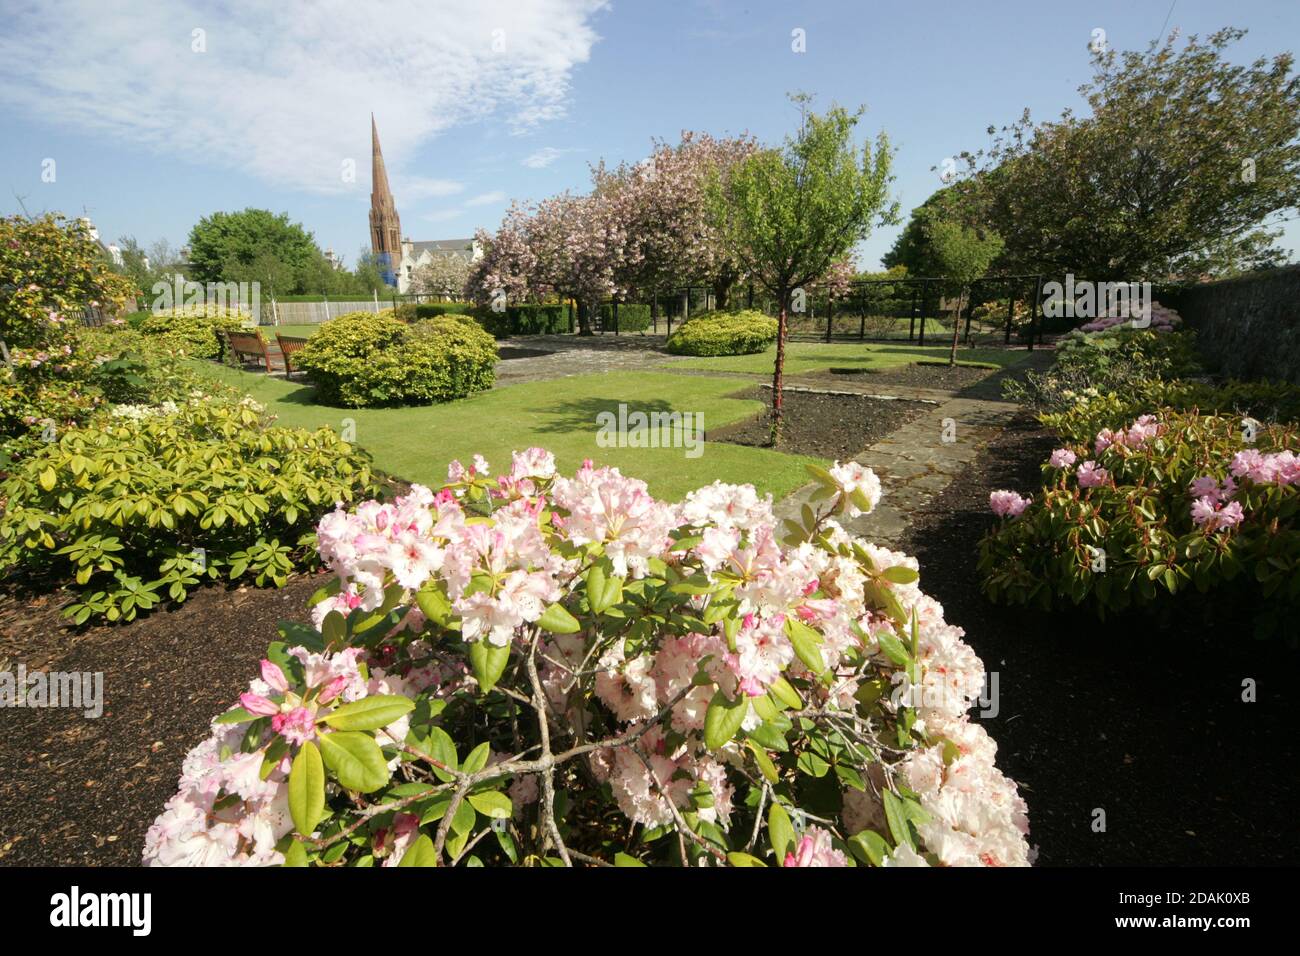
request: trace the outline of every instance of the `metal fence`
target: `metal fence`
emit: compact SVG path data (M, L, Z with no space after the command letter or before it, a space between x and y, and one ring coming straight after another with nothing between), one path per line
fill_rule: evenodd
M1042 308L1045 275L990 276L973 282L958 311L958 295L948 281L934 278L866 279L852 281L848 293L838 297L799 295L787 313L788 335L795 341L906 341L921 345L950 343L955 323L964 344L1024 344L1029 350L1042 343L1045 330ZM651 308L651 325L639 334L670 334L693 314L716 307L718 299L712 287L684 286L667 291L636 295L631 300ZM775 298L756 286L747 285L731 288L726 305L759 310L771 316L778 314ZM591 327L597 334L622 334L617 323L617 301L605 300L610 321L600 322L600 310L593 311Z

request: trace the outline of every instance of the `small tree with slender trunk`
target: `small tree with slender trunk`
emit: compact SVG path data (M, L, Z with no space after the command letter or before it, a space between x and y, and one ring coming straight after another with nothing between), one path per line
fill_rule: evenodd
M874 220L887 225L897 221L897 205L888 199L892 153L883 132L873 145L856 146L852 134L863 110L852 113L834 106L823 115L806 114L800 131L780 148L762 149L712 179L708 192L710 213L722 238L746 274L766 288L776 299L778 311L777 351L773 376L772 443L779 438L783 403L782 395L788 310L793 292L824 275L835 261L845 256L869 233ZM802 106L809 100L805 94L791 97Z
M1002 251L1003 239L991 231L982 232L953 221L929 218L924 226L936 272L951 283L957 293L957 305L954 313L953 330L949 365L955 365L957 348L960 332L960 320L964 305L968 298L971 284L986 273L990 265Z

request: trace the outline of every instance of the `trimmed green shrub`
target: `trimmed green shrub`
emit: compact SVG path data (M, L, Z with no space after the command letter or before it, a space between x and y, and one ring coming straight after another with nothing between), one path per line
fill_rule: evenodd
M778 326L777 321L757 311L740 310L736 311L716 311L697 314L679 327L667 341L667 350L673 354L703 356L714 356L748 354L762 352L776 341Z
M181 353L192 358L212 359L221 355L221 343L217 335L218 331L232 331L242 328L248 316L236 310L226 310L216 305L193 309L166 309L153 312L140 323L139 330L146 335L156 337L164 349Z
M617 330L621 333L645 331L651 324L651 307L645 304L623 303L618 304L616 324L613 306L607 303L599 307L602 329L609 331Z
M446 315L464 315L472 313L476 307L471 303L445 302L441 303L423 303L402 305L397 308L398 317L406 321L414 321Z
M69 430L26 460L0 486L0 499L8 502L0 519L0 572L18 571L31 578L73 578L79 599L64 611L77 625L96 618L127 621L167 599L183 601L190 589L207 580L251 578L256 585L283 585L294 568L312 556L315 521L337 501L350 502L375 490L368 458L326 428L315 432L271 426L261 407L247 398L237 403L203 398L182 406L121 406L96 425Z
M322 403L352 407L372 407L434 403L454 400L491 387L494 381L497 352L494 339L469 315L445 315L407 325L395 317L391 309L379 313L359 312L345 314L325 323L296 356L296 363L318 388L317 397Z
M509 306L503 312L497 312L488 307L480 307L474 312L485 328L498 338L521 335L565 334L569 331L568 305L562 304L526 304Z

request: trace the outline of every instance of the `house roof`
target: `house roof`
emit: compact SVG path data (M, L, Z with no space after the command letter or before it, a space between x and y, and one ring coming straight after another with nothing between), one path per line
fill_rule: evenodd
M473 238L439 240L417 241L412 243L413 253L417 256L426 251L434 253L463 252L468 253L472 250Z

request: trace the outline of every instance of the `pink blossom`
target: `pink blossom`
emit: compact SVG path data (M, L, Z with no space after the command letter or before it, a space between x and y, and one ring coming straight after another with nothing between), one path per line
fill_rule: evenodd
M1050 465L1055 468L1066 468L1071 466L1076 462L1077 458L1076 454L1071 450L1064 448L1060 448L1052 451L1049 461Z
M1091 488L1106 485L1110 480L1110 474L1106 469L1099 467L1095 461L1089 460L1079 466L1075 472L1080 488Z
M990 507L994 514L1000 517L1015 517L1020 515L1031 502L1031 499L1024 497L1013 491L1005 490L997 490L990 493Z
M260 670L262 678L273 690L279 693L285 693L289 688L284 674L280 667L268 659L262 659L260 663Z

